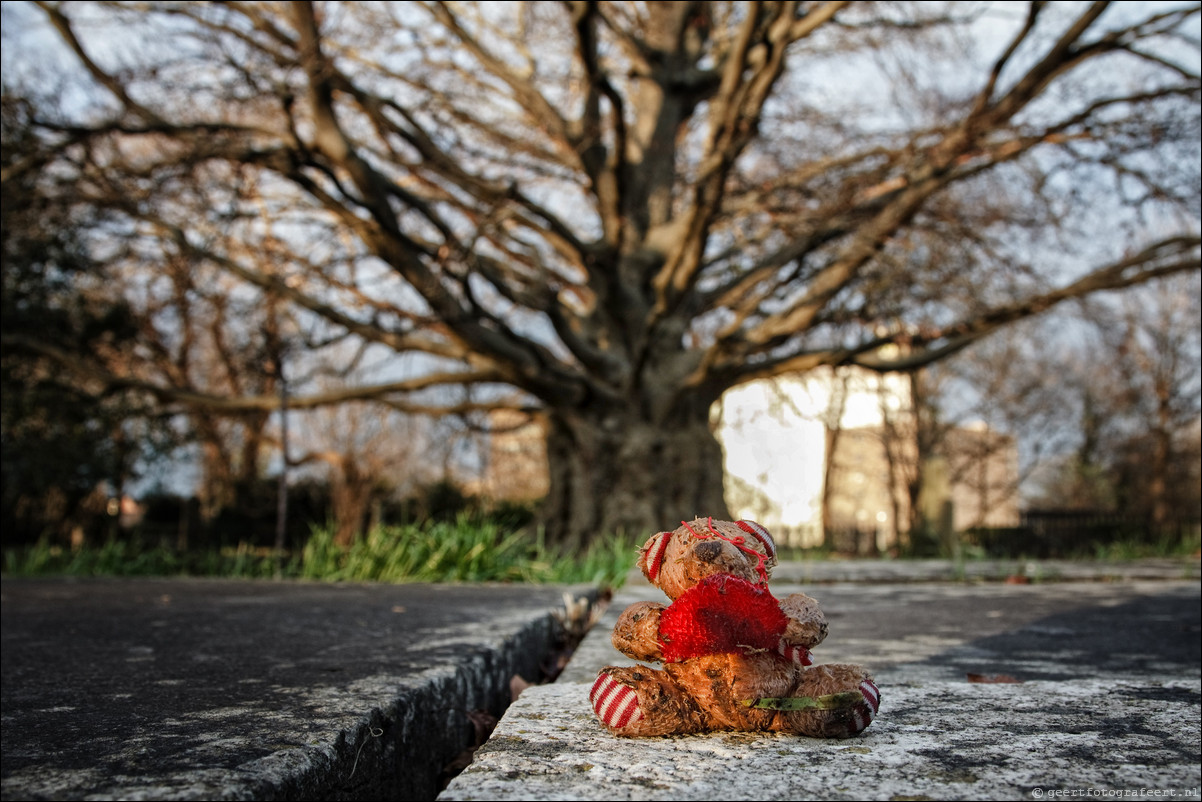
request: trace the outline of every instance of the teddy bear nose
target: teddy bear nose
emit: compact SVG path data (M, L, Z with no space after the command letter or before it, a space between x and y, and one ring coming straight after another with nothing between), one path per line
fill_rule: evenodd
M694 548L694 553L697 559L706 562L714 562L719 556L721 552L721 545L713 540L709 540L697 544Z

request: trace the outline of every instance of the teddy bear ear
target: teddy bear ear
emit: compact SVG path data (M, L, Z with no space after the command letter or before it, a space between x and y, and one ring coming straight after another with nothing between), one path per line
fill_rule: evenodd
M735 523L742 530L758 540L764 548L767 557L772 560L775 561L777 555L775 543L768 530L761 525L753 521L747 520L740 520Z
M650 538L640 551L639 566L649 581L655 582L664 560L668 546L672 537L672 532L660 532Z

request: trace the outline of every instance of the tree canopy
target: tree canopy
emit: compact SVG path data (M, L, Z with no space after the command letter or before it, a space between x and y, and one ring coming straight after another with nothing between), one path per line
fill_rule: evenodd
M92 253L145 318L144 345L112 357L55 351L28 334L4 332L4 352L37 351L86 376L215 413L259 413L279 405L273 384L224 381L232 371L180 355L194 308L239 304L247 315L208 330L215 349L236 330L261 346L254 359L278 359L282 341L335 373L347 354L415 354L405 368L319 392L299 386L289 404L303 408L362 398L423 414L480 414L499 407L522 409L544 420L552 482L542 519L553 537L574 541L620 527L640 531L723 509L720 452L708 428L710 406L728 388L750 380L832 364L905 371L943 359L1005 325L1074 298L1200 268L1198 4L749 2L41 3L5 8L31 34L5 43L5 93L61 99L33 121L38 140L4 165L4 185L38 174L106 218L87 233Z

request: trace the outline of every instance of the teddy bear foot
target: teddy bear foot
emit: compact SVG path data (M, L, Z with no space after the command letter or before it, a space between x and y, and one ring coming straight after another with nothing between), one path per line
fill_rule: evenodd
M767 729L815 737L832 738L853 737L864 731L875 718L880 702L879 689L870 678L864 677L854 689L817 696L791 696L779 698L762 698L743 701L744 706L756 709L779 711L779 716Z
M870 725L879 710L880 698L880 693L878 688L872 680L866 678L860 683L859 688L864 697L863 704L854 706L852 719L847 733L848 737L857 735Z
M879 710L880 700L880 691L871 679L865 678L858 684L858 689L863 698L832 717L825 723L823 737L846 738L857 736L871 724Z
M618 734L628 734L644 717L634 688L613 676L613 669L605 669L598 676L590 692L590 702L596 715L606 727Z
M684 697L681 690L667 673L640 665L621 667L612 666L602 669L590 692L590 703L599 720L614 734L626 737L641 737L702 732L708 729L707 722L702 711Z

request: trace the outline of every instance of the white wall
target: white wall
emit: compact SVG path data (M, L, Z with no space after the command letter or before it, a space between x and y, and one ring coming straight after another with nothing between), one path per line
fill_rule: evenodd
M733 516L755 520L768 528L783 545L815 545L821 542L821 506L825 460L825 422L835 417L842 381L847 380L846 401L840 423L843 428L880 425L882 400L895 410L907 405L908 389L903 377L848 370L837 375L831 370L816 370L805 375L752 381L727 391L714 409L715 434L724 451L726 500Z

